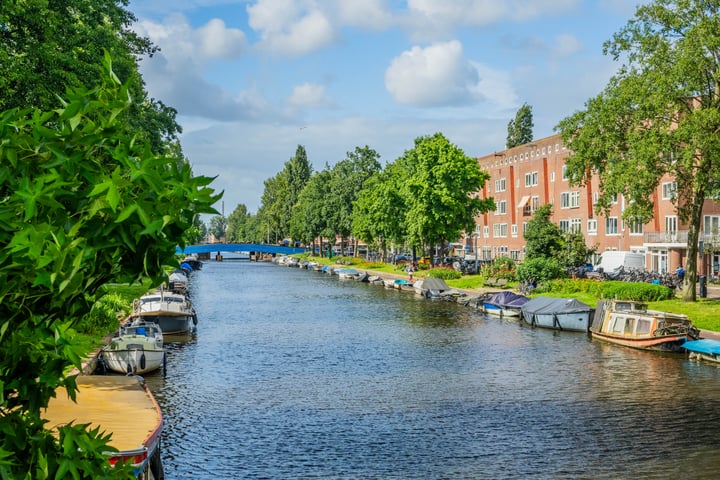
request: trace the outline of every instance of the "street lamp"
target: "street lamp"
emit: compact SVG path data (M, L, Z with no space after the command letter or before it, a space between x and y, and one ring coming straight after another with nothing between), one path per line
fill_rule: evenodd
M471 235L474 239L474 245L475 265L475 274L479 273L478 266L478 260L477 241L479 236L479 232L475 232Z

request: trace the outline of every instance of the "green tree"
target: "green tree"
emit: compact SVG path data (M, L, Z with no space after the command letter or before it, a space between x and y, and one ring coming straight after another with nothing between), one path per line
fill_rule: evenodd
M290 230L292 238L301 241L307 245L312 244L315 248L315 240L323 234L327 227L327 219L324 213L325 203L330 175L330 171L326 169L313 174L299 195L298 200L294 207L290 224Z
M367 146L363 147L356 147L354 151L347 153L347 157L333 166L328 183L328 194L324 212L327 216L327 237L333 237L337 235L344 239L352 233L353 213L353 205L366 181L382 168L379 161L380 155L374 150Z
M557 259L559 264L563 266L566 270L583 266L587 263L589 259L597 250L597 245L592 247L588 247L582 232L578 230L579 231L561 232L561 247Z
M416 138L414 149L407 151L398 159L395 180L400 189L406 208L404 214L404 224L407 230L406 237L411 246L425 249L433 245L458 238L463 231L473 231L475 226L474 217L495 208L493 199L479 199L475 193L480 191L489 177L488 173L481 170L476 160L465 155L461 149L450 143L440 132L430 136Z
M217 239L215 240L220 240L226 236L228 221L223 215L219 214L212 217L210 220L209 232Z
M184 236L186 243L192 245L201 243L204 240L207 233L207 228L202 220L200 215L195 215L192 226L185 232Z
M98 61L106 50L114 60L114 72L126 83L134 102L119 114L123 117L122 128L156 153L172 153L165 150L171 142L176 142L181 129L176 120L176 110L148 97L137 63L142 56L152 55L156 49L147 38L140 37L131 29L137 18L126 9L127 0L101 0L29 1L7 0L0 3L0 63L3 67L0 76L0 110L34 107L47 111L57 106L56 95L71 87L93 88L99 85Z
M525 230L524 237L526 244L526 251L525 258L528 260L535 258L550 258L557 259L561 255L563 242L561 232L558 226L551 221L552 211L552 207L549 203L539 207L533 214Z
M276 243L289 235L289 231L290 213L288 212L286 199L289 194L289 188L287 172L285 169L271 178L264 181L264 190L261 199L261 204L258 213L260 227L264 233L263 238L266 238L268 243Z
M246 205L242 204L239 204L227 219L226 238L228 242L248 242L251 236L252 236L249 230L249 226L251 225L250 219L251 215L248 213Z
M153 154L150 148L127 134L121 119L132 103L126 83L121 85L112 71L107 55L100 85L92 89L77 88L66 93L66 100L51 111L13 109L0 114L0 246L0 389L0 477L6 478L134 478L131 471L111 468L102 451L108 451L108 438L81 425L58 427L59 439L45 429L41 414L56 391L66 389L71 396L76 392L75 376L68 373L71 367L82 368L81 359L89 352L75 343L74 325L90 312L93 299L101 287L111 282L131 282L147 276L157 285L164 280L165 267L176 266L175 249L198 213L215 213L211 206L219 199L208 186L212 179L194 176L186 161Z
M514 147L532 142L533 138L533 127L534 127L532 111L532 107L525 102L517 112L515 119L510 121L507 128L508 132L506 142L506 148L510 149Z
M359 193L353 209L353 235L369 244L376 244L383 253L383 259L387 256L389 244L403 244L405 231L404 222L405 204L397 186L394 181L392 171L394 164L389 164L386 168L369 179Z
M591 173L596 172L601 181L599 211L606 211L611 199L623 194L628 206L622 214L626 220L644 223L653 217L653 198L659 184L669 176L677 183L676 206L678 215L688 226L686 272L682 295L684 301L696 300L697 256L703 206L706 200L720 195L720 144L717 133L720 128L720 2L704 0L655 0L637 8L634 18L604 45L604 53L625 62L599 95L587 101L584 109L562 120L558 126L564 142L572 152L567 161L569 179L576 185L587 182Z

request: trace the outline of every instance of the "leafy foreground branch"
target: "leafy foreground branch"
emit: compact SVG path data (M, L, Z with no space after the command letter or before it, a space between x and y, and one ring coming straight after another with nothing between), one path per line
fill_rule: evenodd
M97 291L109 282L131 283L147 276L157 285L165 266L175 265L174 249L198 213L215 213L211 206L220 198L209 188L212 178L194 176L186 160L153 155L150 148L129 137L121 119L132 104L126 85L119 84L106 54L100 86L92 90L78 89L69 92L60 109L49 112L13 109L0 115L0 292L0 478L133 478L129 467L111 467L102 452L112 451L107 435L82 425L62 426L56 434L44 429L42 413L52 396L69 394L73 398L77 389L74 376L65 375L73 366L79 368L88 346L76 343L78 322L90 312Z

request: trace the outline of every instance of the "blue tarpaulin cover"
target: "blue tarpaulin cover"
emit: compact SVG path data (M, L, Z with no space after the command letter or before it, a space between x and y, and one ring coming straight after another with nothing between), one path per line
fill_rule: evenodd
M688 341L682 344L682 347L687 350L693 352L706 354L711 355L716 355L720 354L720 341L712 339L702 339L698 340Z
M529 298L519 294L509 291L501 291L493 294L485 300L485 303L502 308L520 308L529 301Z

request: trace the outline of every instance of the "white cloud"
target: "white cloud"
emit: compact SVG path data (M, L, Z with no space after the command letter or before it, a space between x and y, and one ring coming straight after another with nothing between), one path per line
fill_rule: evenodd
M227 29L224 22L219 19L212 19L204 26L197 30L197 35L200 41L199 44L204 54L211 58L218 58L231 59L239 57L245 48L247 43L244 32L237 29Z
M563 57L571 56L581 51L583 47L578 38L573 35L567 34L562 34L555 37L555 46L554 51L556 55Z
M342 24L370 29L371 30L383 30L394 23L393 15L389 10L385 8L384 0L344 0L339 2L336 0L330 0L329 5L337 9L337 15L339 20Z
M324 86L313 83L304 83L304 84L294 87L292 94L288 99L288 103L293 106L322 107L331 106L333 102L326 93Z
M298 55L308 53L333 43L336 36L330 20L325 13L312 2L303 2L291 0L259 0L256 4L248 6L249 25L261 34L261 40L256 46L261 50L283 55Z
M456 40L445 43L437 43L426 48L414 47L395 58L385 72L385 86L396 101L400 103L421 106L461 105L477 101L473 93L480 79L476 70L464 57L462 45Z

